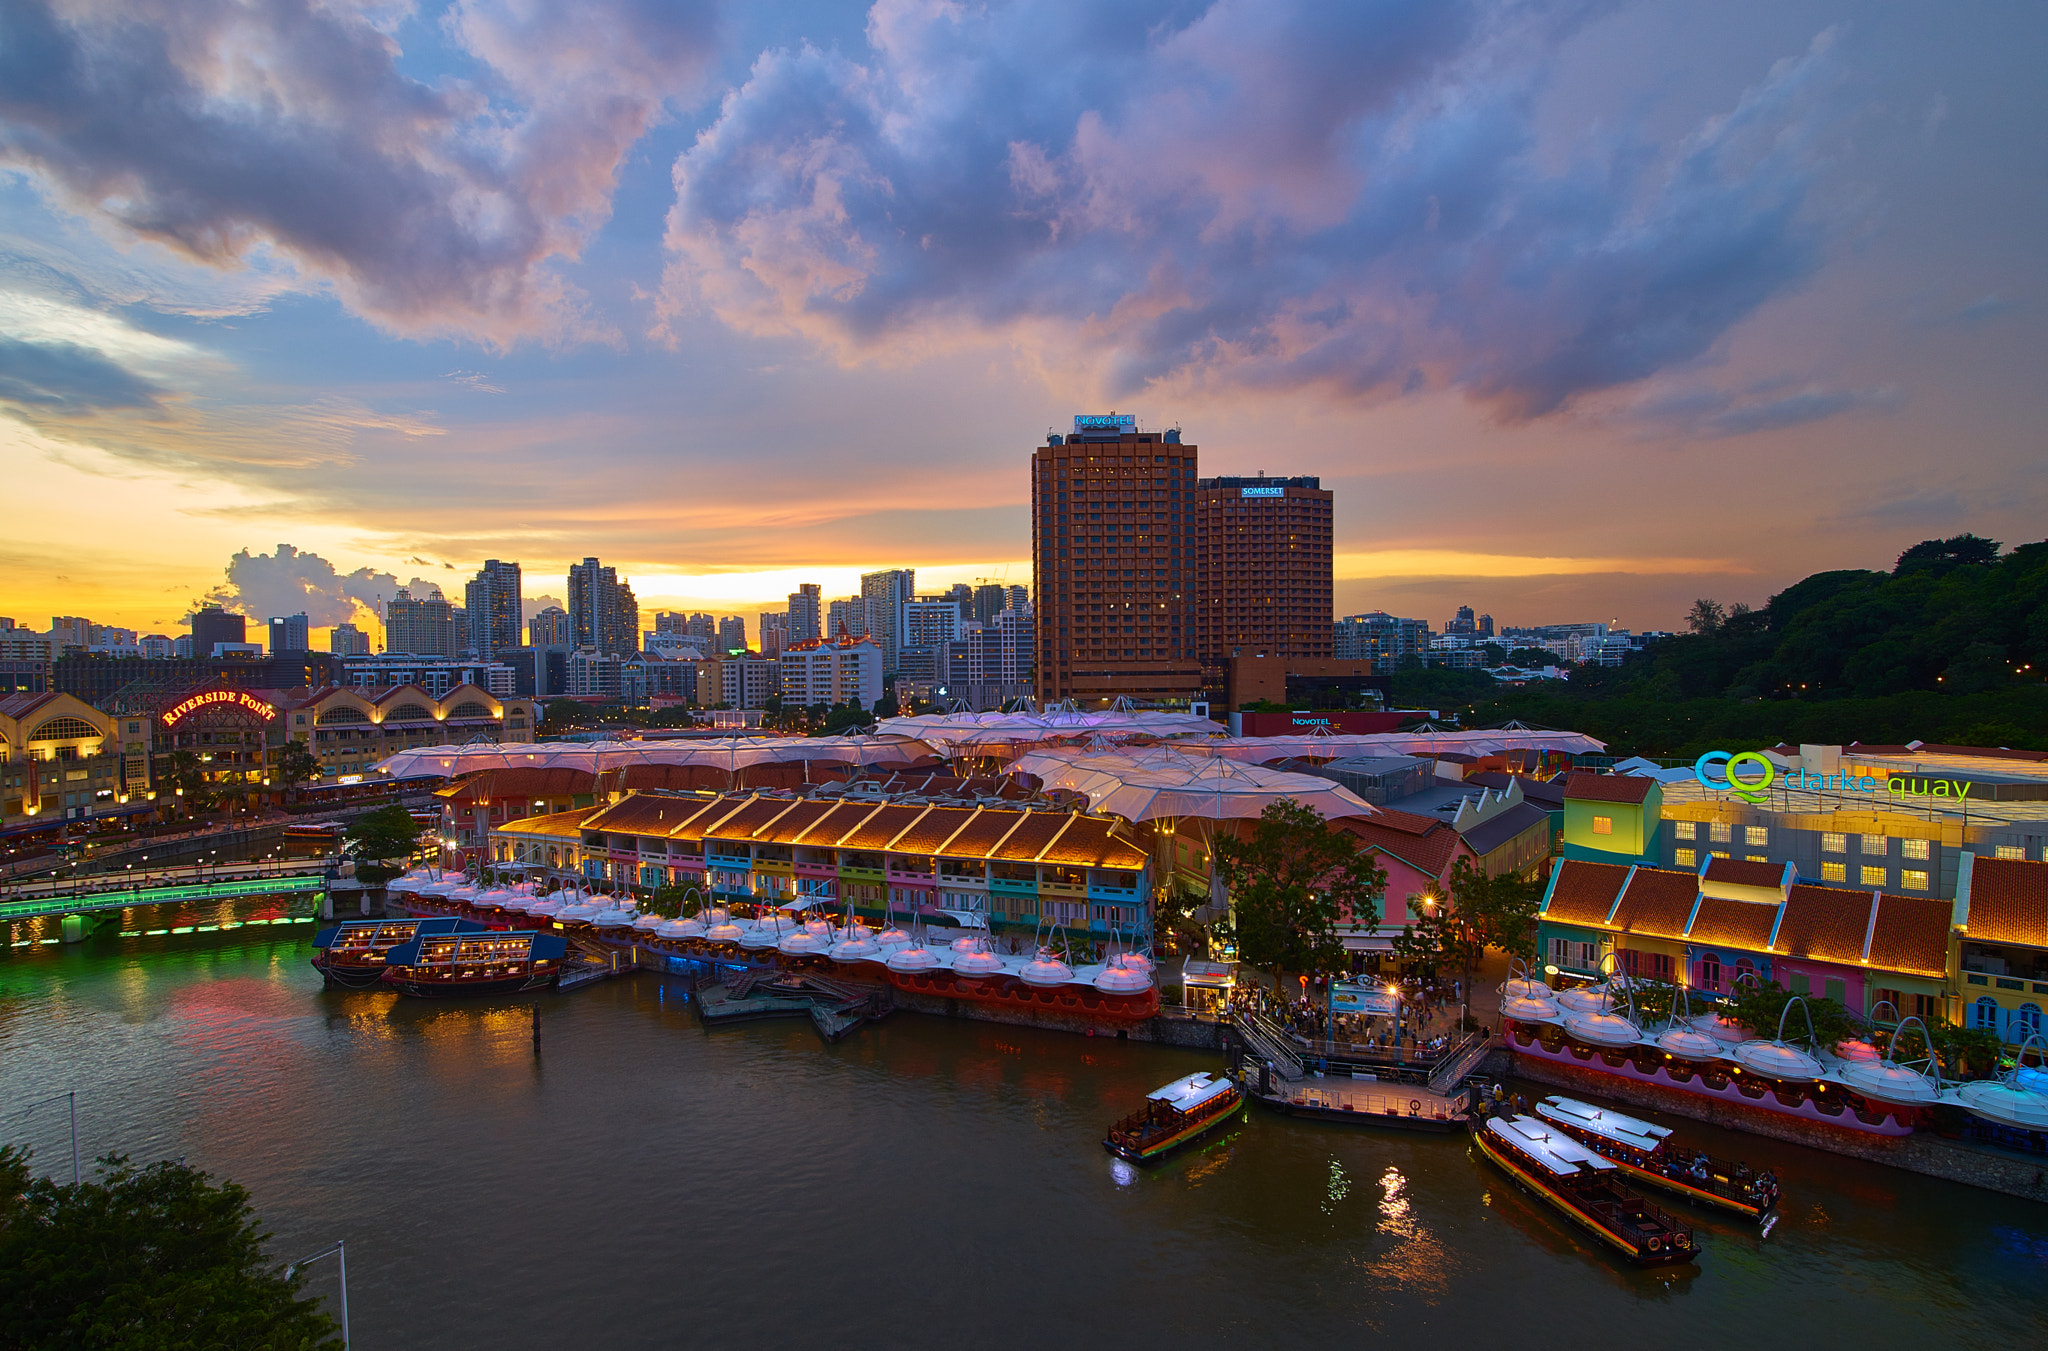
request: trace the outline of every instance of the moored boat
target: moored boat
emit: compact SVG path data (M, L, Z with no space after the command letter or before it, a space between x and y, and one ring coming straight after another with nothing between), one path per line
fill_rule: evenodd
M511 993L554 986L561 978L568 941L562 933L526 931L486 931L479 933L426 934L393 948L387 953L382 982L402 994L418 997L449 997Z
M426 933L437 934L487 932L490 926L474 921L452 917L430 917L389 920L367 920L343 923L316 933L313 942L315 951L309 963L322 974L325 986L358 989L374 988L385 970L389 951Z
M1698 1259L1693 1231L1618 1181L1619 1166L1537 1117L1525 1116L1490 1116L1473 1134L1481 1153L1524 1186L1631 1263L1647 1266L1687 1263Z
M1203 1072L1180 1078L1148 1094L1145 1107L1111 1125L1104 1141L1105 1148L1118 1157L1136 1163L1152 1162L1218 1127L1245 1108L1246 1098L1232 1078Z
M1575 1099L1553 1095L1536 1104L1535 1113L1593 1151L1616 1163L1631 1178L1697 1202L1731 1210L1763 1222L1774 1213L1779 1201L1779 1184L1771 1170L1757 1171L1740 1162L1717 1159L1674 1140L1668 1128Z

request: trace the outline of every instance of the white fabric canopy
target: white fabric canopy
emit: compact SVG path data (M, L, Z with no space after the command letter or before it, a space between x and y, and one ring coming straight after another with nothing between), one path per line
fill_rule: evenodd
M1404 755L1425 757L1445 753L1485 756L1517 750L1539 750L1567 754L1598 754L1605 744L1581 733L1519 730L1478 731L1349 734L1224 738L1175 744L1188 753L1261 763L1284 758L1336 759L1372 755Z
M907 767L938 754L926 743L901 735L820 737L729 737L695 740L610 742L512 743L497 745L420 747L396 752L374 768L395 778L428 775L454 777L493 768L570 768L593 773L636 765L697 765L735 771L759 764L812 761L888 769Z
M1109 710L1096 712L1004 713L1000 712L937 714L881 719L877 725L877 734L894 734L919 739L949 755L1074 738L1095 737L1118 740L1136 736L1184 738L1215 736L1221 729L1216 722L1189 714L1141 710Z
M1347 789L1326 779L1222 759L1189 757L1177 749L1156 748L1121 754L1074 755L1045 750L1019 758L1012 772L1032 774L1048 789L1063 789L1084 794L1093 810L1111 813L1133 821L1190 818L1217 820L1256 818L1274 801L1294 801L1328 818L1375 816L1378 810Z

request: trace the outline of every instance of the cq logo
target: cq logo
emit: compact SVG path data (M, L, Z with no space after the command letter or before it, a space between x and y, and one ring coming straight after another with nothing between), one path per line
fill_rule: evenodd
M1766 790L1777 780L1777 768L1768 758L1758 752L1728 753L1714 750L1700 756L1694 766L1695 778L1710 790L1732 792L1735 796L1752 803L1766 802ZM1746 776L1744 771L1755 766L1752 776Z

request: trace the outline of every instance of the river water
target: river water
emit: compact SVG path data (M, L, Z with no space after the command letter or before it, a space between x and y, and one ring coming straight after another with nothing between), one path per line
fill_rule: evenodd
M282 1260L346 1239L352 1328L357 1348L688 1347L1233 1347L1483 1336L1533 1348L1641 1339L1651 1347L2048 1345L2048 1207L1682 1122L1705 1147L1775 1168L1786 1183L1786 1216L1766 1242L1746 1226L1692 1211L1706 1250L1698 1269L1644 1273L1617 1265L1504 1180L1460 1138L1384 1133L1254 1115L1219 1140L1144 1172L1112 1161L1099 1144L1105 1125L1169 1077L1216 1064L1205 1054L903 1014L827 1049L804 1022L702 1031L681 985L638 974L569 994L481 1004L442 1004L322 989L307 965L309 926L25 949L0 958L0 1138L34 1145L43 1170L69 1174L65 1106L24 1104L77 1087L83 1150L183 1158L247 1185ZM334 1291L334 1263L316 1264L313 1289Z

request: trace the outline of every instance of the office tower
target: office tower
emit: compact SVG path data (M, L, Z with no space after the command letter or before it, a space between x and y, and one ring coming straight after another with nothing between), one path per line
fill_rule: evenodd
M339 656L367 656L370 652L370 640L368 635L351 623L345 623L332 626L329 637L329 651Z
M385 649L386 653L422 656L454 656L457 649L455 627L451 604L440 596L415 599L406 588L400 588L392 600L385 604Z
M1478 636L1490 639L1495 636L1495 622L1491 614L1482 614L1478 616L1477 627Z
M1227 661L1233 657L1276 657L1299 661L1326 661L1332 659L1332 494L1313 477L1271 478L1224 477L1202 481L1197 542L1202 551L1197 583L1204 607L1196 625L1196 638L1204 672L1204 688L1214 700L1224 696Z
M828 602L824 636L833 640L842 635L858 637L866 634L866 607L861 597L855 596Z
M1443 630L1444 635L1471 636L1477 631L1473 608L1469 606L1461 606L1457 609L1455 617L1445 623Z
M523 637L521 594L522 576L519 563L487 560L466 588L465 603L468 619L467 645L484 661L494 661L499 651L521 646Z
M789 630L789 616L782 612L763 612L758 615L760 653L765 658L777 657L791 641Z
M1003 588L1004 600L1004 608L1028 613L1032 608L1030 588L1020 585L1008 585Z
M687 617L677 612L663 610L656 613L653 632L660 634L680 634L687 633Z
M195 612L190 619L193 654L202 658L211 657L217 644L241 644L246 642L246 621L243 616L227 613L217 606L207 606Z
M861 575L861 596L865 613L865 633L876 638L884 653L884 674L897 672L905 625L905 607L914 599L915 579L914 569L891 569Z
M619 580L615 568L601 566L597 558L588 558L570 567L568 576L571 641L574 647L617 656L632 656L640 649L638 606L628 583Z
M573 647L573 630L570 617L565 610L557 606L548 606L539 611L527 624L529 644L536 647Z
M94 625L87 618L71 616L53 616L49 636L55 652L61 652L64 647L86 648L92 645ZM238 638L231 641L242 641Z
M718 619L716 642L719 652L747 650L746 627L742 616L729 616Z
M788 595L788 641L792 643L812 640L823 636L822 624L824 616L822 612L821 587L817 584L800 584L798 590Z
M995 583L983 583L974 588L970 612L975 622L990 623L1003 610L1009 606L1003 585Z
M959 602L949 596L945 599L922 599L909 602L905 607L904 645L908 646L937 647L962 637L963 616Z
M1036 685L1040 699L1100 700L1124 697L1148 701L1188 700L1200 693L1202 673L1192 635L1197 446L1181 444L1178 431L1139 432L1134 417L1077 415L1071 436L1052 435L1032 455L1033 564L1037 598Z
M280 617L273 617L268 620L269 634L269 648L271 655L292 652L310 651L308 615L302 612L295 615Z

